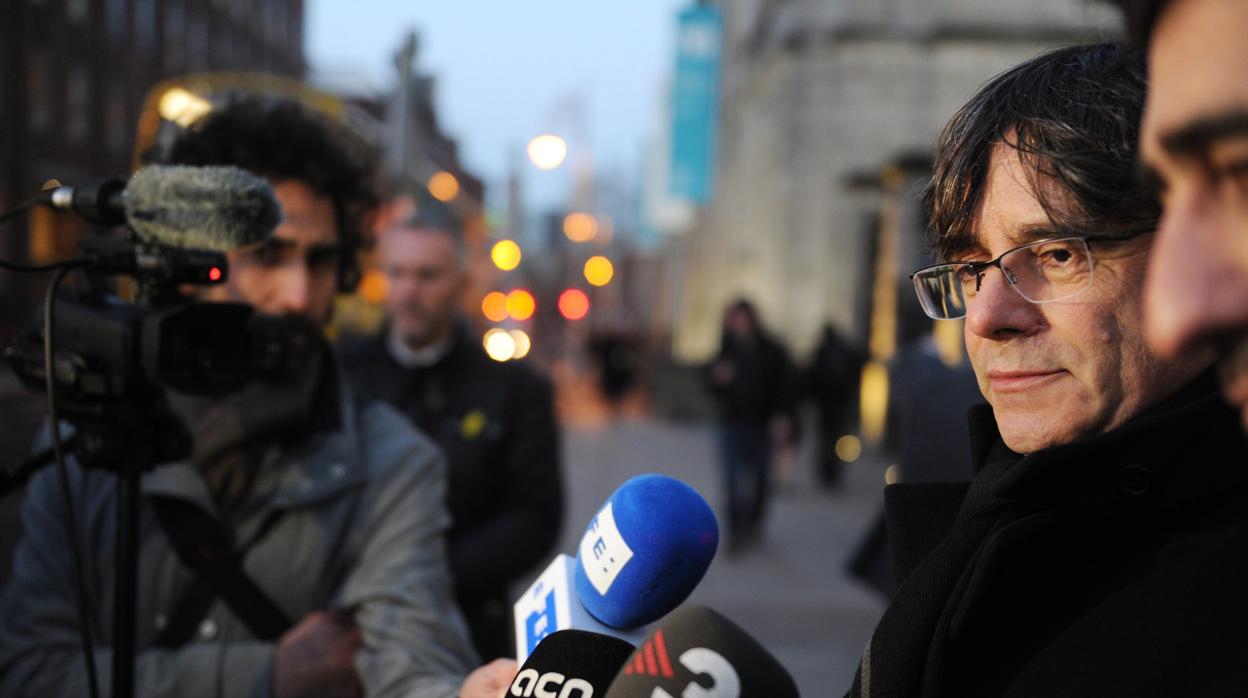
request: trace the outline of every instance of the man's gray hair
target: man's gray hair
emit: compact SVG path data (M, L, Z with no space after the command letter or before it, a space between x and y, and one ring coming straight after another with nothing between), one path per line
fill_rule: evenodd
M452 241L456 266L462 270L467 269L467 259L466 246L462 228L450 212L428 212L422 207L412 216L388 228L383 235L405 232L430 232L445 235Z

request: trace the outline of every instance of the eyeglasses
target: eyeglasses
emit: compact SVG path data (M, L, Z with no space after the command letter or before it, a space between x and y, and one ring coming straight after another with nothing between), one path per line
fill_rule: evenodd
M1092 287L1094 275L1094 260L1089 244L1093 242L1110 242L1127 240L1153 230L1147 229L1112 235L1085 235L1040 240L1007 250L995 259L981 262L957 262L935 265L918 270L910 275L924 313L934 319L957 319L967 315L968 301L978 293L986 273L992 267L997 267L1011 288L1023 298L1033 303L1043 303L1071 298Z

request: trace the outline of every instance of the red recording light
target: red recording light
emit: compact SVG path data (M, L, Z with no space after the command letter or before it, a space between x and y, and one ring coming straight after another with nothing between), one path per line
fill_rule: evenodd
M211 267L208 272L208 279L213 282L221 281L223 274L222 270L218 267Z

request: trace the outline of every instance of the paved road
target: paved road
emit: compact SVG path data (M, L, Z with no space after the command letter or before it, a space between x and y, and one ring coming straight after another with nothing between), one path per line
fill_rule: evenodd
M712 607L738 623L774 653L791 672L806 698L844 695L866 642L885 605L878 595L845 576L844 563L881 502L882 464L865 459L849 466L846 488L833 495L821 494L811 485L809 457L799 458L798 490L775 498L764 548L731 559L721 553L690 600ZM591 426L565 428L565 458L570 507L560 551L572 553L589 518L619 484L638 473L657 472L677 477L693 486L714 505L720 499L710 426L672 426L639 417Z

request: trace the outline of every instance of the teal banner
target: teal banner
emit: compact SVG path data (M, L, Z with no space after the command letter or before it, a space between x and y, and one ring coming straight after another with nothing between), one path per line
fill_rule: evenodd
M722 20L718 7L698 6L681 11L678 22L676 73L672 87L669 192L673 197L697 203L707 203L712 192L717 131L719 80L722 44Z

